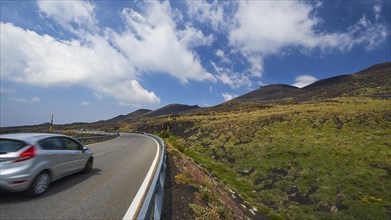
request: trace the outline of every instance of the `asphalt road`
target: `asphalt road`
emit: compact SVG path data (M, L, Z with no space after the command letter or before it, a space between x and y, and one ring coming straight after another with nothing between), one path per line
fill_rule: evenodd
M32 199L27 198L21 193L0 193L0 219L122 219L138 191L148 171L157 152L156 142L152 138L137 134L122 134L119 138L111 141L88 146L94 152L94 168L90 174L75 174L64 178L54 182L50 185L48 191L40 197Z

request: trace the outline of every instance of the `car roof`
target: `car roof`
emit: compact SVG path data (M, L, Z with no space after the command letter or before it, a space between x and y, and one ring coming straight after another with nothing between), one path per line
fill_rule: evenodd
M20 141L30 142L47 138L52 137L57 137L61 136L66 137L68 136L58 134L46 133L16 133L12 134L8 134L0 135L0 138L7 139L22 140Z

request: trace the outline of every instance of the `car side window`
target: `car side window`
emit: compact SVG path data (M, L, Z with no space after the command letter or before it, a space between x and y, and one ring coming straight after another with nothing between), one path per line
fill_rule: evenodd
M49 138L42 140L38 142L41 147L46 150L63 150L63 147L60 139L55 137L53 138Z
M80 144L77 142L71 139L67 138L62 138L63 144L65 148L65 150L80 150L81 148Z

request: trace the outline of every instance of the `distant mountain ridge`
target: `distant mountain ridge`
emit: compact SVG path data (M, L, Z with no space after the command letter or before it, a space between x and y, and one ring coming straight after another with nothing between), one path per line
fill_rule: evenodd
M294 101L293 102L307 101L315 99L332 98L343 96L369 96L379 98L391 99L391 62L385 62L370 67L354 74L342 75L319 80L303 88L299 88L291 85L279 84L274 84L263 86L253 91L249 92L229 101L222 103L214 107L202 108L197 105L174 104L170 104L156 110L141 109L126 115L121 115L106 121L108 122L129 122L133 120L148 118L191 113L202 113L205 109L223 108L234 105L240 105L246 103L274 103Z
M240 104L242 102L261 102L261 103L277 101L277 102L290 100L291 101L306 101L314 99L329 98L333 98L343 96L366 96L391 99L391 62L387 62L385 63L377 64L354 74L337 76L320 80L302 88L298 88L290 85L278 84L263 86L258 89L221 104L222 105Z
M145 115L148 117L156 117L168 115L176 115L184 113L184 112L201 108L197 105L193 105L175 104L170 104L166 106L165 106L154 111L152 111Z
M145 109L140 109L125 115L120 115L110 119L105 122L125 121L133 120L144 116L153 110Z
M197 109L201 108L197 105L193 105L175 104L170 104L168 105L153 111L148 109L140 109L126 115L120 115L106 121L104 122L128 122L142 118L147 118L164 116L171 115L177 115L182 114L188 111Z
M250 101L266 101L283 99L284 98L295 95L299 89L299 88L290 85L280 84L270 84L272 85L268 85L261 87L258 89L233 99L233 101L237 100Z

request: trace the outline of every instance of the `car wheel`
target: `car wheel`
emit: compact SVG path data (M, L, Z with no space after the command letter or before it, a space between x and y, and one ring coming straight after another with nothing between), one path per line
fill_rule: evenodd
M51 180L50 181L50 176L48 172L41 172L34 180L31 186L28 191L29 195L33 197L36 197L42 194L47 191L48 188Z
M91 158L90 157L85 166L85 167L82 172L84 174L90 173L92 169L93 165L93 159Z

